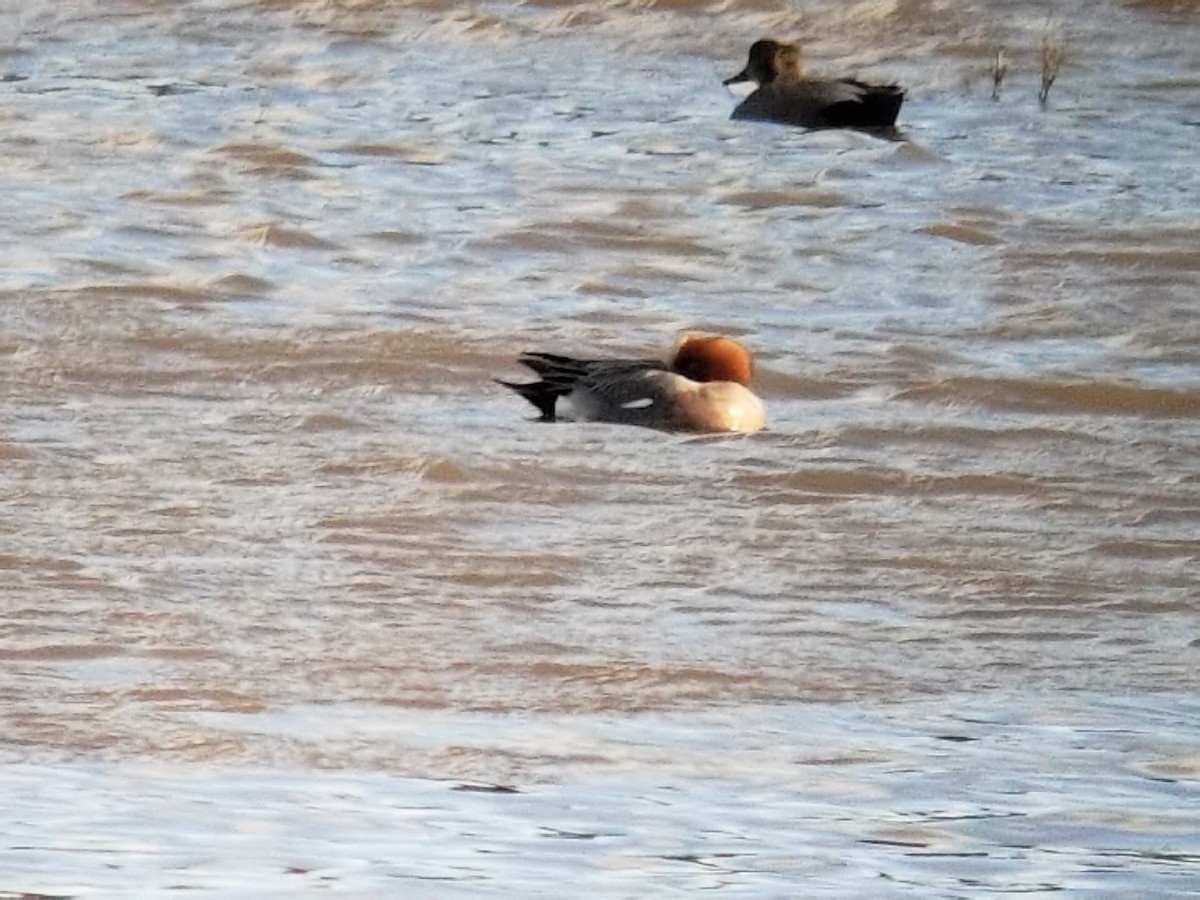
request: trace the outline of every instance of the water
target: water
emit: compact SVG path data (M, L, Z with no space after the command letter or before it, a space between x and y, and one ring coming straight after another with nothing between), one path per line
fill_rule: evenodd
M1193 161L1200 119L1200 12L1194 3L1055 4L852 3L399 4L351 3L23 4L0 17L0 618L1 894L270 896L334 890L353 896L558 895L570 883L602 897L718 891L731 896L962 895L1020 892L1168 895L1197 891L1200 628L1198 624L1200 179ZM492 376L515 376L518 351L654 353L685 327L736 333L757 352L771 428L750 439L694 438L603 426L541 426ZM720 85L761 35L803 36L810 69L898 80L909 88L901 142L727 121L736 99ZM1070 53L1045 109L1037 107L1038 53L1047 36ZM987 68L1001 43L1012 61L996 102Z
M570 885L580 894L684 894L709 889L734 896L961 895L1066 891L1122 895L1197 891L1194 792L1196 761L1174 757L1159 731L1175 733L1196 708L1132 707L1093 696L1086 717L1052 697L1040 697L1037 721L1014 722L976 705L962 718L923 702L865 716L841 704L741 709L738 729L730 729L726 713L632 719L626 716L488 715L423 711L374 723L362 708L295 711L272 726L298 740L335 723L360 753L404 745L435 756L444 774L476 754L540 770L546 780L526 769L521 786L416 780L345 769L204 769L153 764L10 769L6 781L24 800L11 811L35 820L2 833L22 851L5 853L12 872L61 894L78 890L80 868L90 874L89 893L119 895L182 886L213 894L280 896L332 888L356 896L551 896ZM102 808L78 805L79 796L106 798ZM67 843L78 870L62 872Z

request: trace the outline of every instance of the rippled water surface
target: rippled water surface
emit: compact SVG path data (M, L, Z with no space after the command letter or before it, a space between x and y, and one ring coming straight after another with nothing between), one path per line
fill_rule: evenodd
M1060 891L1129 896L1200 892L1200 316L1200 4L1183 2L966 3L911 0L595 3L181 2L133 0L0 6L0 803L0 894L289 896L332 889L354 896L587 895L938 896ZM756 351L770 429L752 438L696 438L602 425L543 425L492 377L513 377L522 349L643 356L668 346L682 328L734 333ZM803 38L810 69L905 84L899 140L727 120L738 98L720 85L763 34ZM1068 53L1044 108L1037 103L1043 45ZM991 67L1001 46L1009 66L993 100Z

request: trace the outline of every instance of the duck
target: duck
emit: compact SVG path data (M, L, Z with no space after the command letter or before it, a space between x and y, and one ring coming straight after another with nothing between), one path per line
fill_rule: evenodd
M766 426L765 404L748 388L753 376L753 358L741 342L726 336L689 333L679 337L666 360L651 358L580 358L544 352L523 352L517 360L540 378L536 381L522 383L494 379L529 401L540 412L539 421L554 422L561 418L639 426L668 431L752 434Z
M724 86L753 80L758 87L736 107L731 119L760 120L812 128L893 129L905 96L905 90L894 84L870 84L852 78L834 79L808 78L804 73L797 44L761 38L750 47L748 61L742 71L724 81Z

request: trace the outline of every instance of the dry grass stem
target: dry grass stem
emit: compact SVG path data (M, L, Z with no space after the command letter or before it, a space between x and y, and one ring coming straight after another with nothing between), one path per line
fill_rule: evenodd
M1007 71L1008 64L1003 47L998 47L995 56L991 73L993 82L992 92L991 96L993 100L999 100L999 95L1000 87Z
M1039 103L1043 108L1047 103L1050 91L1057 78L1060 69L1067 57L1065 44L1048 36L1043 41L1041 53L1041 85L1038 97Z

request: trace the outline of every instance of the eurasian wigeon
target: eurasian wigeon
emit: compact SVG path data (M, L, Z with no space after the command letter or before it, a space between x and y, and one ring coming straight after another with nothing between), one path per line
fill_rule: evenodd
M748 388L754 370L750 352L739 342L729 337L685 334L676 343L669 359L580 359L549 353L523 353L518 360L541 378L537 382L517 383L496 379L501 384L514 390L539 409L541 421L555 421L561 416L582 421L599 421L681 431L753 433L763 428L767 419L762 401Z
M905 95L904 90L897 85L869 84L853 79L818 79L805 77L797 44L761 39L750 47L748 63L742 71L724 81L725 85L754 80L758 86L734 111L731 118L770 121L810 128L884 129L893 128Z

